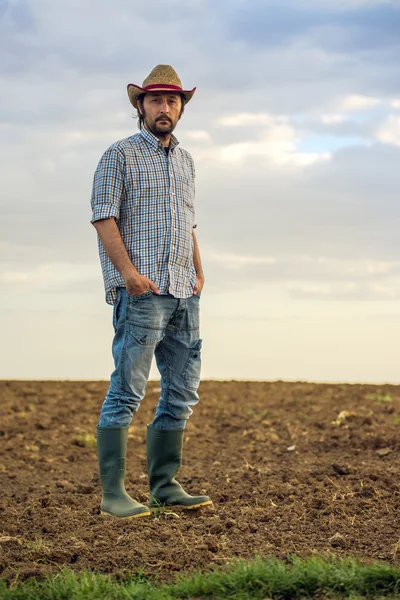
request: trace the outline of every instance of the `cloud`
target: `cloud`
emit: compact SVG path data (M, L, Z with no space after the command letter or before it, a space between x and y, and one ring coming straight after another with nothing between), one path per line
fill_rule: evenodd
M196 142L207 142L211 140L211 138L209 132L203 130L200 130L196 131L189 131L185 133L185 137L189 140L192 140Z
M219 118L216 122L220 125L230 127L239 127L253 125L258 127L262 126L273 127L280 123L280 124L284 125L288 122L286 117L276 117L276 116L264 113L247 113L245 112Z
M219 264L230 270L235 270L242 269L251 265L270 265L276 263L277 259L273 257L255 256L247 256L225 253L209 253L205 252L205 257L211 262Z
M279 258L275 256L246 255L218 252L205 252L204 257L209 261L217 263L229 270L246 270L251 266L257 267L274 279L312 279L319 280L323 279L346 280L365 280L372 277L379 278L386 278L400 275L400 261L390 261L338 259L321 256L316 257L300 255L296 255L285 258Z
M55 262L51 263L44 263L36 265L28 270L6 270L0 271L0 286L9 291L15 290L25 294L28 290L31 293L40 292L53 293L78 292L87 291L98 285L99 277L99 270L96 264L82 264L60 263Z
M354 94L345 97L338 101L336 105L337 110L343 112L359 112L364 111L377 106L380 104L380 99L378 98Z
M400 243L398 235L398 222L400 215L397 190L400 186L400 172L393 168L400 158L398 147L375 144L370 147L355 147L337 151L330 161L309 166L306 171L295 169L289 164L277 169L264 165L253 158L236 170L229 168L229 163L221 163L218 169L213 170L213 158L194 153L197 164L197 210L198 234L203 243L222 253L282 257L296 254L310 256L324 256L328 258L360 260L392 260L400 255Z
M333 113L328 113L321 115L320 120L321 118L321 122L327 125L334 125L345 122L347 118L347 117L341 114Z
M376 134L378 139L384 143L400 146L400 116L394 115L389 115L383 122L378 129Z
M392 285L394 281L398 287L400 283L400 261L387 261L344 259L329 258L322 256L307 256L303 255L281 256L242 255L208 250L202 255L210 270L218 266L218 279L226 283L235 282L239 278L248 282L252 280L257 281L296 283L306 282L313 285L323 284L321 289L328 289L331 284L340 285L347 287L351 285L365 285L371 282L382 287Z
M222 117L216 121L217 125L236 128L254 126L257 138L223 145L212 148L212 155L216 160L237 164L245 160L260 159L273 165L291 165L295 167L304 167L320 161L330 160L331 156L329 152L302 152L297 148L301 141L301 137L287 116L276 116L264 113L257 114L245 113L239 113Z
M233 292L239 289L252 289L255 294L262 294L272 297L279 291L281 296L294 300L324 300L345 302L356 301L363 304L397 300L400 296L400 261L382 261L349 259L342 260L320 256L257 256L232 254L215 251L203 253L203 262L206 274L207 288L211 293L217 293L219 289Z
M291 297L295 299L309 299L349 301L365 302L376 301L392 301L400 299L400 280L396 286L374 285L362 285L351 282L341 285L333 285L329 284L315 285L288 286L288 292Z
M232 164L239 164L245 160L260 159L269 164L280 166L291 165L297 167L304 167L319 162L328 160L332 157L330 153L314 153L298 152L290 131L288 129L286 137L281 131L281 135L276 137L267 134L264 138L258 141L243 142L235 144L231 144L217 148L213 152L213 156L216 160Z
M248 11L243 5L231 13L230 22L231 34L249 44L259 46L285 46L298 39L318 40L319 46L342 55L351 50L357 55L368 48L392 49L398 47L398 35L400 16L399 3L383 2L343 2L338 3L330 2L300 2L295 4L288 2L278 3L268 2L269 11L264 3L258 3L252 11Z
M334 11L334 10L342 12L351 11L355 9L374 7L381 7L387 5L392 5L396 7L398 4L397 0L325 0L322 2L319 0L307 0L306 5L311 7L312 6L317 7L322 10Z

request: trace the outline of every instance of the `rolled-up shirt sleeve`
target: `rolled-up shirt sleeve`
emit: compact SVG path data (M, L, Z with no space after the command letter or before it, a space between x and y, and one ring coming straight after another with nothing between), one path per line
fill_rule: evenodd
M113 145L103 155L96 169L94 176L91 200L92 214L91 224L96 221L109 218L119 219L121 201L124 189L125 165L125 155L119 148Z

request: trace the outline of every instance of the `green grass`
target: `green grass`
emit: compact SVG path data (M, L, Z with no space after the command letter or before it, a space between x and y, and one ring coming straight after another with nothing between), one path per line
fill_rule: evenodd
M7 587L4 581L0 585L0 599L15 600L169 600L185 599L190 600L212 599L265 600L269 598L283 600L306 598L350 598L354 600L362 598L400 598L400 567L382 563L363 565L355 559L328 559L315 557L310 559L294 558L287 563L272 559L265 561L258 558L248 563L240 561L226 569L188 576L181 576L176 583L158 586L144 579L143 575L136 575L122 582L107 576L88 572L77 574L67 570L62 571L59 575L42 581L30 580Z
M82 447L91 448L95 448L97 447L97 443L96 438L93 434L89 433L85 433L81 434L76 434L73 440L75 444Z
M378 402L393 402L393 398L392 397L389 393L384 394L380 394L370 393L372 394L367 394L367 399L370 400Z
M157 519L163 514L169 516L179 519L180 517L178 514L170 510L170 508L166 506L157 499L152 497L152 499L154 503L154 507L151 507L151 511L153 516Z

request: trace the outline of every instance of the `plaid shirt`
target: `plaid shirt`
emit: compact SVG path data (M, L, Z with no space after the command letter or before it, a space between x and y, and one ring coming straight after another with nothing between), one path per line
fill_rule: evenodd
M137 271L157 284L161 294L170 294L178 298L186 298L192 295L196 279L196 274L193 262L193 243L195 176L193 159L188 152L178 147L178 140L172 135L168 153L156 136L144 128L139 133L114 144L104 153L95 172L91 202L92 208L92 223L98 220L115 217L121 236L130 258ZM107 255L102 244L98 238L99 251L104 281L107 303L114 304L116 296L116 287L125 287L124 280Z

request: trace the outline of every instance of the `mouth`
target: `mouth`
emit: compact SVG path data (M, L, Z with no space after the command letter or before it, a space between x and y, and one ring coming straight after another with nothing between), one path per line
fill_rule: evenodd
M171 123L170 119L164 118L160 118L155 121L158 123L165 124L169 124Z

